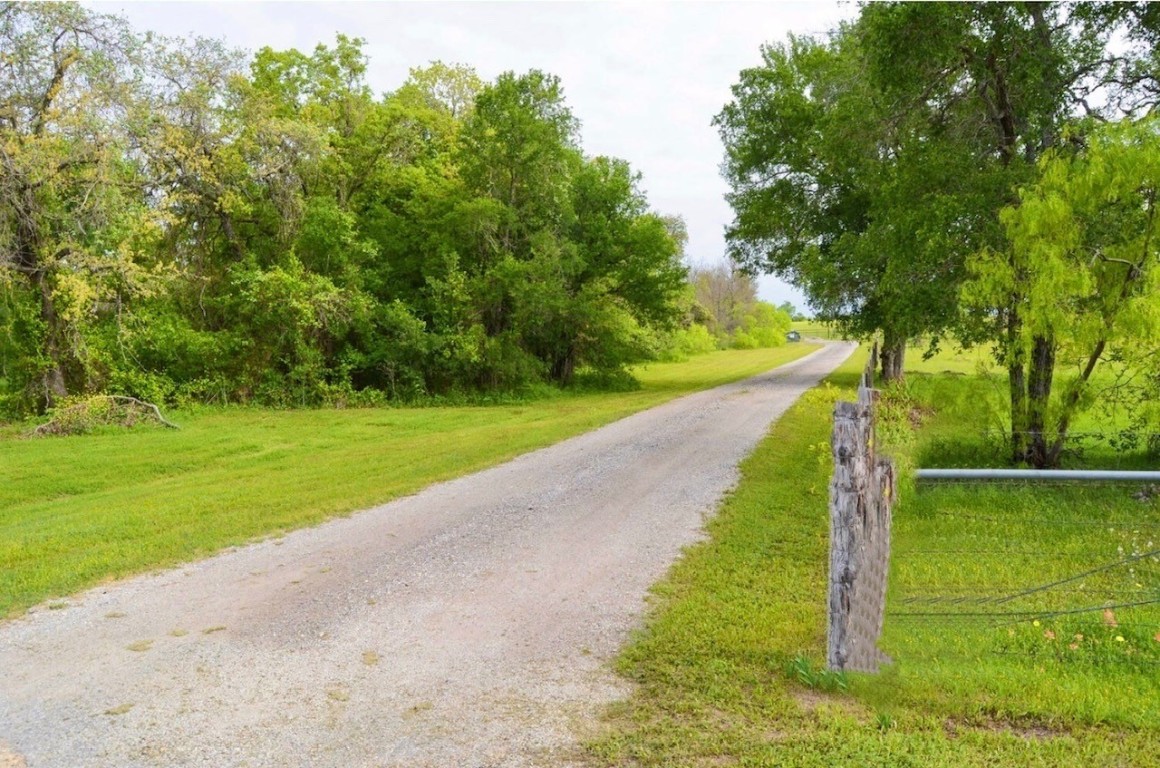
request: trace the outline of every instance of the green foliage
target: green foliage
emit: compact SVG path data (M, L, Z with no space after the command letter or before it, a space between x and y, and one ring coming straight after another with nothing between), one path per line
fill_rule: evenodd
M1010 253L983 251L971 260L972 282L963 290L968 301L983 308L1007 308L1010 295L1019 296L1022 323L1018 342L1028 348L1035 336L1050 336L1082 353L1104 340L1129 338L1133 344L1150 343L1160 335L1160 270L1156 266L1157 256L1155 198L1160 181L1160 137L1156 120L1111 125L1088 135L1083 153L1049 153L1040 164L1040 179L1021 190L1019 205L1005 208L1001 217L1011 246Z
M703 326L712 334L720 348L751 349L775 347L786 342L785 334L791 327L790 315L786 310L756 299L756 283L752 277L736 268L722 263L711 267L694 269L689 277L693 297L685 312L688 324Z
M747 307L739 326L732 334L731 346L735 348L764 348L780 346L786 342L786 334L791 328L791 319L787 313L766 302L759 301Z
M700 354L704 354L718 349L717 339L711 334L706 326L698 323L693 323L686 328L682 328L673 332L666 338L661 340L660 359L667 361L681 361Z
M116 308L151 291L148 252L154 247L159 223L144 199L150 188L126 116L140 100L141 45L122 21L69 3L42 5L6 4L0 12L0 104L5 117L0 124L0 287L6 295L1 335L22 340L5 345L7 403L41 411L69 393L101 386L107 363L89 347L93 332L114 317Z
M786 664L785 675L806 688L814 689L829 693L845 692L850 687L845 673L827 669L824 664L820 664L802 655L797 655Z
M1157 15L1136 4L886 3L865 3L855 20L818 39L796 37L762 48L762 66L741 71L732 99L715 119L727 151L724 168L735 218L727 233L730 255L746 268L773 272L801 287L824 318L838 321L841 331L860 337L882 333L884 373L889 379L906 339L920 334L952 332L971 340L990 342L999 338L989 315L963 311L959 298L969 256L981 250L1004 251L1004 234L998 213L1015 200L1017 188L1034 178L1036 160L1045 152L1066 144L1069 124L1150 111L1159 74L1154 55ZM1142 43L1121 52L1113 40L1130 38ZM1013 373L1012 392L1028 390ZM1038 372L1026 374L1027 381L1044 378Z
M1152 366L1151 353L1160 342L1160 248L1156 235L1156 197L1160 184L1160 140L1155 119L1108 125L1089 134L1082 152L1049 152L1040 162L1038 181L1021 189L1019 205L1006 208L1001 217L1008 239L1007 249L982 251L970 260L971 279L963 288L964 301L979 312L997 318L1004 331L999 359L1010 369L1021 372L1026 360L1031 380L1025 401L1013 402L1012 430L1031 430L1026 459L1040 466L1058 464L1069 428L1078 411L1092 407L1098 395L1091 378L1102 358L1109 357L1119 366L1146 371Z
M343 36L308 53L263 48L249 60L215 40L139 37L121 21L72 4L8 4L0 12L2 46L0 104L11 113L0 124L0 408L10 416L45 407L66 396L106 391L163 401L261 402L281 406L526 391L547 383L566 385L581 368L612 380L657 352L657 338L675 328L685 273L680 257L685 235L678 220L651 213L635 172L621 159L583 156L578 129L558 78L541 72L505 73L487 85L468 67L437 63L413 71L399 89L378 99L367 84L364 40Z

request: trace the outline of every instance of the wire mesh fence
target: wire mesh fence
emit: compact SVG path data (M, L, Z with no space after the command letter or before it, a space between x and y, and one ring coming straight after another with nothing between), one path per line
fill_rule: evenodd
M895 516L889 593L882 646L895 659L930 662L975 661L987 657L1008 663L1066 668L1120 666L1130 668L1160 664L1160 509L1153 496L1123 485L1082 488L1007 483L995 485L922 488Z

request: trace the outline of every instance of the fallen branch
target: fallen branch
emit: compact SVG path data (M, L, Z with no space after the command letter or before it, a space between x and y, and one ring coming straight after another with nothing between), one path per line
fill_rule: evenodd
M38 436L82 434L99 425L118 425L126 427L134 426L139 416L149 415L165 428L180 429L177 425L165 418L157 405L130 396L112 395L98 395L55 411L51 420L34 428L30 435Z
M162 414L158 406L154 404L131 397L127 396L111 395L107 397L115 402L127 402L142 408L151 410L158 422L168 428L175 429L181 429L178 425L167 420Z

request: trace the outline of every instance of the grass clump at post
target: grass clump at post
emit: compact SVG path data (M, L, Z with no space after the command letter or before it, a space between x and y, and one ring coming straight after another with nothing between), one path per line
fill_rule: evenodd
M832 402L851 398L865 355L856 355L828 381L789 410L743 466L741 483L708 526L709 540L692 548L657 588L648 624L622 656L619 668L638 685L636 695L610 713L607 733L590 745L594 764L614 766L993 766L1160 765L1160 663L1160 613L1118 611L1084 617L1099 626L1074 630L1068 616L1000 623L962 618L935 621L891 616L908 608L918 589L939 595L984 579L1000 593L1047 583L1066 573L1067 560L1017 559L1009 551L1024 544L1042 553L1079 551L1115 559L1112 539L1144 528L1123 526L1129 519L1160 525L1160 510L1132 498L1131 488L991 488L980 491L962 486L920 490L905 484L895 514L894 552L883 649L896 660L879 675L825 673L825 610L828 558L828 493ZM979 380L957 373L910 377L905 407L885 396L888 421L879 439L889 439L905 472L937 438L944 447L978 430ZM934 550L995 550L954 564L925 553ZM1050 513L1073 524L1042 531L1042 517ZM970 528L965 517L997 516L1002 523ZM1057 600L1014 601L1014 608L1062 606ZM972 367L971 361L946 356L929 366ZM1160 588L1159 582L1136 580L1130 589ZM1085 591L1108 586L1089 578Z

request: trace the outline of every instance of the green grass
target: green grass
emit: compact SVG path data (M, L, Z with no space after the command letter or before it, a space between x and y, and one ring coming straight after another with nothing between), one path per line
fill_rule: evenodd
M798 331L802 334L803 338L838 339L844 338L832 324L814 320L806 320L802 321L792 321L791 328Z
M923 360L924 346L910 347L907 352L905 389L915 397L921 406L944 415L924 425L922 436L921 464L933 467L984 466L1007 466L1006 434L1009 429L1009 391L1006 371L997 365L989 347L963 350L947 345L933 358ZM1076 413L1062 460L1062 468L1127 469L1154 469L1157 457L1148 455L1140 443L1135 450L1125 450L1116 444L1119 432L1131 422L1126 408L1122 406L1107 408L1095 407ZM1115 375L1106 367L1098 368L1092 382L1094 392L1106 391L1116 386ZM1062 370L1057 373L1056 387L1063 387L1070 371Z
M1160 722L1160 608L1155 604L1116 608L1109 614L1087 608L1160 600L1160 556L1111 565L1160 548L1160 501L1135 498L1140 487L1120 484L933 484L907 489L895 517L889 609L898 615L887 623L882 646L899 660L889 687L881 681L869 681L863 691L871 698L888 694L899 702L931 707L965 721L1027 722L1042 728L1109 727L1150 730ZM915 436L895 441L904 461L923 466L964 466L1002 463L1003 445L978 434L980 402L995 381L981 373L970 377L911 373L905 386L886 396L887 410L917 409L927 421ZM1144 465L1145 455L1115 457L1122 466ZM1110 449L1103 445L1095 454L1101 463L1110 463ZM1058 586L1022 594L1060 581Z
M607 733L590 746L594 764L621 766L1125 766L1160 765L1160 613L1153 608L1114 611L1115 627L1100 613L1055 618L900 617L915 606L908 598L1004 595L1117 559L1121 545L1128 552L1148 547L1145 531L1160 528L1160 501L1138 502L1123 487L923 487L904 483L895 521L888 615L882 646L896 661L879 675L824 674L830 411L836 394L849 395L865 357L859 354L830 379L834 386L809 393L783 417L742 468L742 482L709 525L710 540L691 549L657 588L648 623L621 658L621 671L637 683L636 695L610 713ZM952 375L912 376L908 399L888 399L886 436L893 436L904 467L929 449L930 434L950 446L953 433L972 434L975 379L954 369L973 362L946 357L925 363ZM1139 562L1135 574L1122 567L1067 585L1083 592L1051 590L1004 604L1008 610L1046 611L1096 603L1121 591L1160 595L1155 563ZM927 421L911 436L908 420L923 414ZM943 602L941 610L967 611L971 605ZM940 403L932 414L926 395Z
M67 595L100 582L201 557L227 547L312 524L411 493L434 482L466 474L585 431L685 393L753 375L812 351L809 345L787 345L776 349L718 352L680 363L652 365L639 371L640 390L614 393L566 393L544 400L505 406L281 411L250 409L204 410L170 414L182 430L104 428L85 436L21 439L15 426L0 434L0 617L14 614L48 598Z

